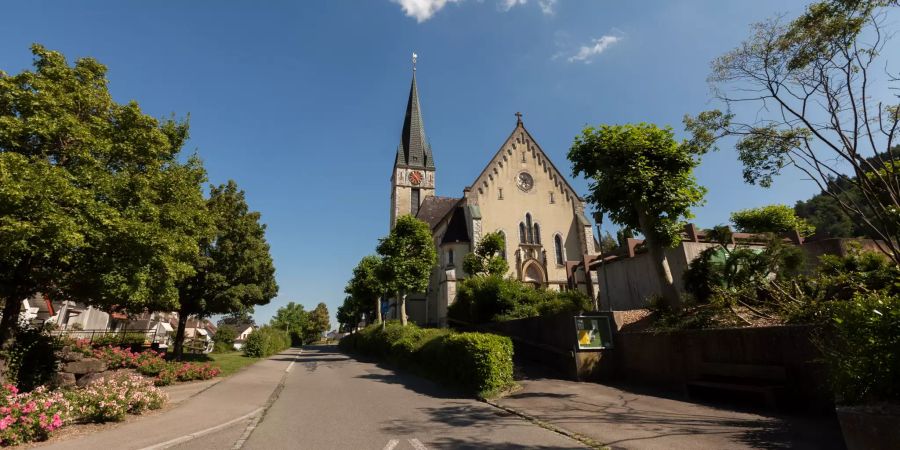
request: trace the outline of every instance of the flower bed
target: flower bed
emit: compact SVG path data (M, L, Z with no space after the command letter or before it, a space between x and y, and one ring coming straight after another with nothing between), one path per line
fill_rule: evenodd
M167 400L167 394L153 386L153 382L139 375L120 372L90 384L82 389L68 391L66 397L74 417L83 422L97 422L120 421L128 414L140 414L146 411L161 408Z
M207 380L219 375L220 370L208 364L200 364L188 362L166 362L161 354L151 350L136 353L129 350L111 346L107 346L93 351L93 356L107 363L108 367L112 369L119 368L131 368L146 376L155 377L154 383L158 386L165 386L177 381Z
M66 419L69 407L68 403L61 392L57 391L53 392L47 391L43 386L27 393L20 393L15 386L7 384L0 389L0 445L7 446L20 444L31 441L47 439L52 431L62 426Z

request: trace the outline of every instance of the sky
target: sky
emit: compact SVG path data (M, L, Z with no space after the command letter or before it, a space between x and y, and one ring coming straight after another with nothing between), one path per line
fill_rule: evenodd
M752 23L780 13L797 16L806 2L755 0L751 2L706 1L498 0L232 1L228 0L160 1L7 1L0 22L0 70L13 74L31 67L30 44L37 42L70 58L92 57L107 65L111 91L117 102L137 101L146 113L156 117L190 117L191 137L184 152L198 152L213 184L234 180L245 190L250 207L262 213L277 272L279 296L255 311L255 319L262 324L290 300L311 308L324 301L333 315L345 296L343 289L360 257L373 253L378 240L388 233L391 169L400 135L411 76L411 53L418 53L417 78L426 131L435 154L437 195L460 196L514 128L519 110L528 129L559 168L570 168L565 156L575 136L587 125L647 122L672 126L682 138L681 117L719 106L712 101L707 80L710 62L747 38ZM705 205L694 210L699 227L723 224L734 210L778 203L792 204L816 193L815 184L792 171L778 179L770 190L744 184L733 144L724 141L720 151L706 156L696 173L699 183L709 189ZM572 185L584 196L587 182L573 178ZM614 224L603 223L604 230L615 232Z

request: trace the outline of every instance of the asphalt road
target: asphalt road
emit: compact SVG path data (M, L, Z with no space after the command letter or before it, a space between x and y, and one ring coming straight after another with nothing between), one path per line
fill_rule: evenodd
M283 387L258 423L248 422L244 430L243 449L371 449L375 450L432 449L559 449L585 448L579 443L478 401L461 397L433 383L412 375L391 371L371 363L357 361L342 354L333 346L306 347L299 356L285 355L284 360L294 362L283 381ZM183 448L218 448L238 434L239 427L233 427L226 433L186 443Z

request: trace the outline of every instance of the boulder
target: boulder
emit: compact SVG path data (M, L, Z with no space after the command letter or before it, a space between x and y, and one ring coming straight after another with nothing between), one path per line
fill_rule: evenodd
M79 376L76 383L78 387L84 387L96 381L100 380L104 378L105 372L101 373L95 373L90 373Z
M66 346L59 351L57 355L60 360L64 362L70 362L79 361L84 359L84 354L74 351L72 351L70 347Z
M96 358L85 358L78 361L72 361L64 364L62 371L78 375L100 372L106 371L107 367L106 363Z
M52 387L57 388L72 386L76 384L76 378L74 374L65 372L57 372L52 376L50 383Z

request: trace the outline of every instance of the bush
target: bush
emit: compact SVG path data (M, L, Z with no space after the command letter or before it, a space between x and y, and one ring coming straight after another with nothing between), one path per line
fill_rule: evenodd
M260 358L267 357L285 350L291 346L291 338L288 332L268 326L263 326L251 332L246 341L243 348L245 356Z
M28 442L46 440L52 432L63 425L68 419L66 415L70 405L59 391L49 392L43 387L39 387L28 393L20 393L15 386L8 384L0 387L0 434L0 445L6 446L22 444Z
M483 323L555 314L563 312L574 312L592 310L592 304L587 296L577 291L568 291L562 292L543 289L536 289L530 285L516 280L502 278L501 276L474 276L466 279L458 284L457 299L448 309L448 317L466 323Z
M900 403L900 296L876 292L869 294L858 293L849 301L829 301L825 306L831 322L824 337L819 342L829 368L831 385L838 403L853 404L877 402L887 402Z
M16 329L11 347L4 352L7 365L5 376L23 391L29 391L48 382L56 371L57 361L56 352L61 346L61 342L42 330L25 325Z
M214 338L214 352L218 353L234 351L234 342L237 336L237 330L232 326L225 324L217 328Z
M98 422L121 421L128 414L140 414L148 410L161 408L167 400L167 394L153 386L153 382L138 375L120 372L92 383L84 388L66 392L73 413L79 420L89 422Z
M339 343L339 348L346 352L354 352L387 360L401 366L421 373L426 376L460 388L481 398L493 396L513 384L512 341L506 337L483 333L457 333L444 329L423 329L411 324L404 327L396 322L385 323L384 329L379 325L372 325L357 333L346 336Z
M178 381L182 382L200 380L206 380L211 379L219 375L220 371L218 368L214 367L207 363L201 364L186 362L181 363L175 362L170 362L165 364L158 373L154 382L156 386L166 386Z

